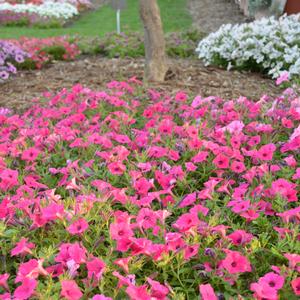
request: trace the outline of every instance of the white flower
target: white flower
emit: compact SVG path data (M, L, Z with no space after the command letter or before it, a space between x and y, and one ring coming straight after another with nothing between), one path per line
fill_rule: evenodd
M227 66L247 67L251 69L251 64L255 64L255 66L259 66L266 71L274 78L278 77L283 71L287 71L291 74L300 74L300 53L299 49L300 31L300 26L299 15L294 15L290 16L284 16L277 20L273 17L260 19L251 23L247 23L239 25L233 25L229 24L221 26L217 32L212 33L200 42L196 50L206 65L213 64Z
M78 15L78 11L76 7L68 3L59 3L48 1L40 5L26 4L17 4L13 5L9 3L0 3L0 11L10 11L18 13L33 13L43 17L62 19L68 19Z

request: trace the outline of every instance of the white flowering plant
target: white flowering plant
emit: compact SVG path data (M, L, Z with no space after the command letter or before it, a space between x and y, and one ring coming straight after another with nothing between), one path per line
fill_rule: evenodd
M232 68L245 70L258 71L268 74L274 78L276 78L286 71L291 75L300 74L300 15L292 15L290 16L283 16L277 20L273 17L260 19L253 22L237 25L228 24L223 26L217 31L208 35L205 39L201 40L196 50L200 58L204 61L206 65L216 65L224 67L228 69Z
M67 20L77 15L78 15L78 9L73 5L66 2L64 3L48 1L39 5L31 4L32 3L24 4L20 4L0 3L0 12L4 11L8 11L16 13L20 13L33 14L43 18L60 19Z

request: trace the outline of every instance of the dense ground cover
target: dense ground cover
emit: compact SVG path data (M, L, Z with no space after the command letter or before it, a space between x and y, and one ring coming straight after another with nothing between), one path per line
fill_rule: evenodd
M16 40L0 40L0 83L8 79L20 69L40 69L54 60L73 60L81 53L76 43L72 42L66 37L55 37L51 38L40 39L32 38L23 38Z
M43 37L67 35L96 36L102 36L106 33L115 31L116 24L115 23L115 13L109 5L105 5L96 10L85 14L72 24L65 28L49 28L45 29L41 28L11 27L0 27L0 38L16 38L24 36L31 37ZM167 32L187 30L191 27L192 21L187 9L186 0L159 0L158 2L160 6L165 31ZM138 31L142 30L138 9L138 1L134 0L128 0L128 8L122 12L122 22L123 30L125 31L129 30Z
M300 209L298 199L299 169L300 111L299 97L290 89L275 100L265 96L257 103L243 97L229 102L217 97L193 98L181 91L174 95L161 94L154 90L145 91L140 82L133 78L128 82L110 82L104 91L92 91L79 85L54 95L47 91L30 110L21 115L12 115L9 111L1 110L0 169L0 187L2 194L0 209L1 262L0 269L0 287L3 299L10 299L9 293L20 299L48 298L57 299L60 295L68 299L106 299L103 295L117 299L197 299L201 293L203 300L222 299L297 299L300 293L299 238Z
M100 55L111 58L137 58L144 57L145 53L143 37L142 33L131 32L127 34L123 33L119 35L115 33L111 33L102 38L72 38L65 36L61 37L41 38L28 38L24 37L19 39L5 40L0 40L0 56L2 59L0 62L0 80L3 81L9 78L9 75L15 74L17 70L25 70L40 69L55 61L63 60L67 61L74 60L81 54L86 55ZM167 54L171 57L187 58L195 56L195 47L197 42L202 35L196 31L186 31L186 32L166 34L166 44Z
M285 71L289 72L290 76L300 75L300 57L299 52L300 22L300 15L284 16L278 19L273 17L260 19L253 22L239 25L233 25L229 24L221 26L221 28L200 41L197 50L199 56L207 65L211 64L221 66L230 69L257 71L267 74L275 78Z
M61 27L72 20L76 16L77 16L82 12L92 8L92 3L88 0L37 0L33 1L29 0L25 1L13 0L0 0L0 26L30 26L43 28L54 27Z

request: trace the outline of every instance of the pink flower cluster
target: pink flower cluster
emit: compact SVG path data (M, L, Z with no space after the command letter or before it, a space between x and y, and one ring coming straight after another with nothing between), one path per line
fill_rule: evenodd
M0 24L6 26L26 26L49 27L61 27L67 23L70 19L70 17L66 18L63 18L62 15L54 14L47 14L41 12L38 8L39 8L50 3L61 5L73 6L76 11L80 13L92 9L94 6L90 0L0 0L0 5L6 5L0 11ZM16 9L15 5L19 5L21 4L23 8L29 7L27 11L20 11L20 8ZM63 8L60 8L60 12Z
M85 10L93 7L93 5L90 0L51 0L52 2L63 3L69 3L73 5L79 9L77 10ZM25 4L29 4L40 5L48 1L46 0L6 0L2 0L1 2L6 2L12 4L18 4L22 3Z
M74 60L80 53L77 43L69 41L68 37L61 37L39 38L31 38L23 37L16 40L10 40L9 42L15 45L30 55L30 60L34 62L36 68L40 69L44 65L50 62L54 59L54 56L49 49L54 48L55 52L55 48L59 48L63 50L63 54L61 59L66 60Z
M200 294L202 300L231 299L263 299L274 300L300 296L300 266L299 243L300 208L298 199L300 172L299 160L300 140L300 99L294 91L288 90L275 100L264 96L257 103L244 97L228 101L215 97L191 99L184 91L171 96L154 90L144 92L140 82L134 77L127 82L110 82L105 91L92 91L79 85L74 86L71 91L64 89L55 95L45 91L42 100L22 115L0 115L0 188L1 192L0 217L1 253L6 259L5 264L0 266L0 299L61 298L72 300L81 299L128 299L135 300L198 299Z

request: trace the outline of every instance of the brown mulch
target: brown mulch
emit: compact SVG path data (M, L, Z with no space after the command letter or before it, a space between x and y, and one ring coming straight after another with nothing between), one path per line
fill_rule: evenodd
M188 3L190 13L193 19L193 23L194 27L200 31L205 33L209 33L218 30L221 25L230 23L233 24L237 24L251 21L243 15L235 1L236 0L189 0Z
M16 77L0 85L0 107L8 107L19 113L32 104L31 100L40 96L42 92L47 91L55 92L65 88L69 88L78 83L95 90L103 89L107 83L113 80L125 80L133 76L142 79L143 75L144 59L109 59L101 57L86 57L73 62L58 62L53 64L47 68L40 70L20 72ZM196 59L174 59L170 61L173 70L168 74L166 83L160 84L152 84L151 87L163 91L174 93L180 90L184 90L194 95L199 94L203 96L213 95L222 97L228 99L236 98L242 95L252 99L258 99L264 94L276 96L280 93L280 89L274 85L272 80L265 78L258 74L246 73L234 71L228 71L212 67L204 67L202 63Z

